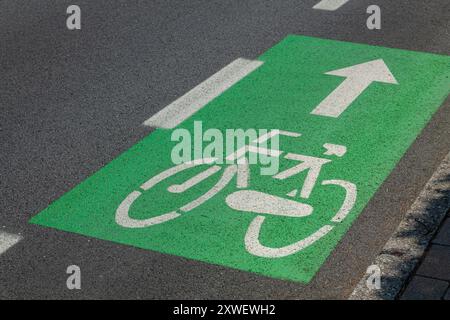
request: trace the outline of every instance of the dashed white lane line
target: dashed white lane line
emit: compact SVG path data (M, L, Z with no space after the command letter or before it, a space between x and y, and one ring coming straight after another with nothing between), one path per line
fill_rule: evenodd
M0 231L0 255L7 251L10 248L19 242L22 238L20 235L12 234Z
M315 9L331 11L334 11L338 9L350 0L322 0L313 7Z
M200 84L173 102L144 122L144 125L149 126L170 129L175 127L196 112L202 108L208 103L253 71L263 64L262 61L239 58L234 61Z

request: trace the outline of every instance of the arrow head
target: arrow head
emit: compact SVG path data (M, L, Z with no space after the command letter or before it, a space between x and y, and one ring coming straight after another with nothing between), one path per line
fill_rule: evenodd
M375 81L380 82L394 84L399 84L385 63L383 59L378 59L371 61L367 62L344 68L332 71L326 73L324 74L339 76L349 78L357 79L362 82L370 83Z

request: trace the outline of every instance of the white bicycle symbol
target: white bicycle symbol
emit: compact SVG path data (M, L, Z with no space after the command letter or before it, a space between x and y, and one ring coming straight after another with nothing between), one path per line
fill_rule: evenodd
M291 217L304 217L313 214L313 207L307 204L257 191L251 190L237 190L226 197L226 202L229 207L236 210L258 214L249 225L244 240L246 250L251 254L259 257L272 258L284 257L298 252L310 246L329 233L334 227L336 223L343 221L352 209L356 201L357 189L353 183L343 180L324 180L320 185L333 185L341 187L345 190L345 197L337 213L331 218L330 222L308 236L294 243L278 248L264 246L259 239L261 229L267 214ZM184 213L191 211L216 195L230 183L236 175L236 185L238 189L248 188L250 175L248 163L245 157L248 152L253 152L274 157L280 157L283 153L282 151L247 145L228 156L226 160L236 160L237 164L227 165L220 180L209 190L194 200L176 210L146 219L135 219L130 217L129 212L131 206L142 193L150 189L159 183L185 170L206 164L213 166L197 174L183 183L171 185L167 190L172 193L181 193L198 184L221 170L221 166L214 164L217 160L216 158L207 158L184 163L168 169L156 175L140 186L141 191L133 191L124 199L117 209L115 219L118 225L128 228L144 228L164 223L179 217ZM271 176L275 179L283 180L296 175L303 171L308 170L306 178L300 192L300 198L308 199L317 182L322 166L333 161L325 158L320 158L291 153L286 153L283 158L301 162L295 166ZM252 142L262 143L276 135L281 135L299 138L300 134L287 131L273 130ZM347 150L344 146L329 144L323 144L327 150L324 154L342 157ZM287 195L293 198L297 196L298 191L294 190Z

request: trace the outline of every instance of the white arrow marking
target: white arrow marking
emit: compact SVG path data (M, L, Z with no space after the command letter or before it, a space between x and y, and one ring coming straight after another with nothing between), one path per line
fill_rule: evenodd
M349 1L350 0L322 0L313 7L315 9L331 11L335 11Z
M315 108L310 114L332 117L339 117L341 113L347 109L372 82L380 82L392 84L398 84L398 83L382 59L379 59L368 62L337 70L328 72L325 74L338 76L346 78L338 87Z

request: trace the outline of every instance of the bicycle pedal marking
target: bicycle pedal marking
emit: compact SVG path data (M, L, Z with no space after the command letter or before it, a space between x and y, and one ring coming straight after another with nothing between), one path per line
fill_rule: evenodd
M30 220L37 224L179 256L254 272L273 277L308 283L320 268L448 94L450 83L450 57L299 36L289 36L259 58L258 68L213 100L201 108L177 127L192 132L196 122L203 121L203 126L221 132L231 129L246 129L265 130L266 134L258 138L262 142L274 135L280 136L280 147L275 149L246 146L226 156L232 163L221 163L217 157L208 157L174 165L170 157L173 145L170 139L174 129L158 129ZM247 160L248 153L258 153L279 159L280 170L268 176L261 175Z

